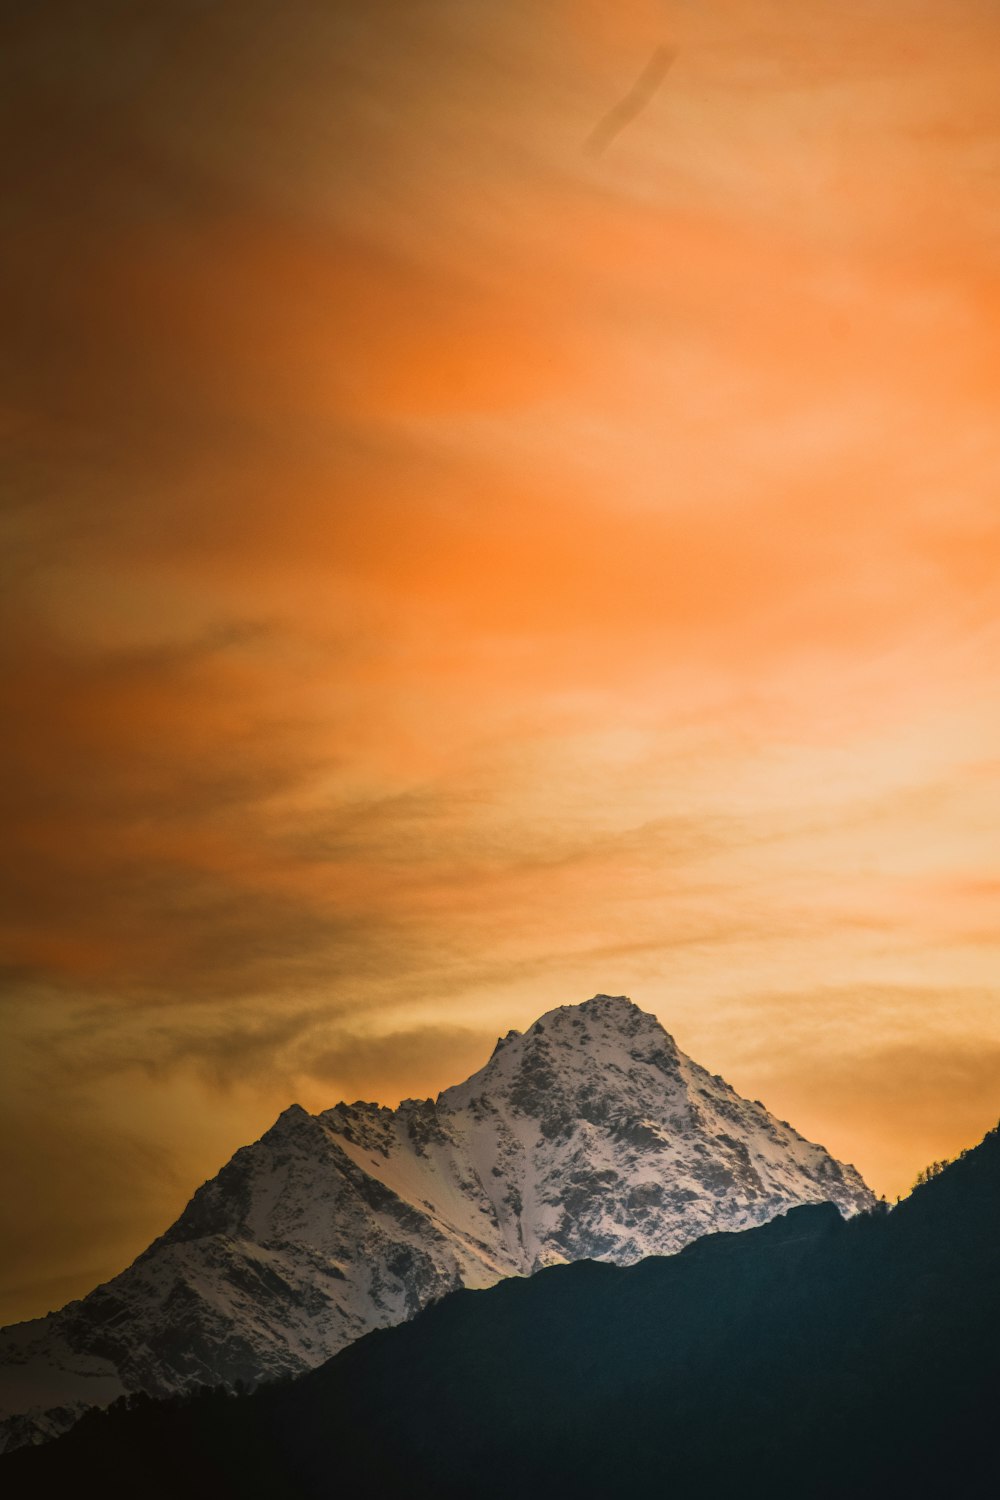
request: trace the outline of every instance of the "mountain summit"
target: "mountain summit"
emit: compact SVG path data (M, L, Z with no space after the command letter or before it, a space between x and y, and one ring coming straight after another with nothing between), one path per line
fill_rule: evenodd
M708 1232L757 1226L796 1204L829 1201L847 1215L874 1203L860 1176L685 1056L657 1020L624 997L602 996L547 1012L524 1033L508 1032L479 1072L431 1100L404 1100L396 1110L369 1103L341 1104L314 1116L293 1104L259 1141L238 1151L217 1176L198 1190L176 1223L119 1276L54 1315L7 1329L0 1338L9 1443L61 1430L86 1406L105 1404L126 1390L164 1394L204 1384L250 1382L313 1367L372 1328L399 1323L451 1289L487 1287L500 1279L583 1258L630 1264L648 1255L670 1253Z

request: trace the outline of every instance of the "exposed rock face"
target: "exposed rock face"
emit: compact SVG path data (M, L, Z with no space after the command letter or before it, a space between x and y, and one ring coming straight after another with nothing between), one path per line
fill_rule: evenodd
M481 1071L432 1100L406 1100L395 1110L364 1103L342 1104L313 1117L294 1104L257 1143L239 1150L218 1176L198 1190L178 1221L121 1275L59 1312L0 1334L0 1396L11 1444L61 1431L86 1405L106 1403L125 1391L169 1392L198 1385L259 1380L312 1367L370 1329L404 1321L429 1301L459 1286L481 1287L555 1263L590 1257L628 1264L645 1256L673 1252L706 1232L758 1225L795 1204L832 1201L846 1214L873 1204L861 1177L684 1056L657 1020L622 997L599 997L547 1013L524 1034L510 1032Z

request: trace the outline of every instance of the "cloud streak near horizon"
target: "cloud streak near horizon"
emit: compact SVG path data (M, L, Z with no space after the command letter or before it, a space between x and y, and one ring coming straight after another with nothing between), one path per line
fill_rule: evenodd
M768 1L380 5L159 0L137 9L58 3L9 17L2 95L20 150L8 166L0 425L7 466L0 660L10 732L0 752L7 857L0 878L13 1254L0 1284L9 1317L116 1270L180 1209L191 1189L290 1101L432 1093L485 1059L496 1035L596 991L630 992L691 1054L856 1165L890 1194L997 1119L997 921L1000 383L998 18L982 0L772 4ZM605 152L579 147L667 39L671 71ZM57 1092L62 1130L38 1106Z

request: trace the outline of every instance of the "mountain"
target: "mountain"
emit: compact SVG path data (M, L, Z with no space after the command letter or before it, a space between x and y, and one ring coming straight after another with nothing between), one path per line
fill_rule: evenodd
M831 1204L795 1208L761 1228L706 1236L676 1255L623 1267L586 1261L447 1297L404 1325L371 1333L312 1373L237 1398L218 1392L161 1403L143 1398L89 1415L62 1440L0 1460L0 1479L14 1498L94 1487L107 1496L228 1500L314 1500L342 1494L365 1500L387 1496L615 1500L646 1494L703 1500L799 1500L956 1497L985 1500L997 1493L996 1413L1000 1406L1000 1134L998 1130L891 1212L883 1206L845 1221Z
M406 1100L395 1110L364 1103L342 1104L314 1116L293 1105L257 1143L239 1150L217 1176L198 1190L176 1223L119 1276L56 1314L5 1330L0 1339L0 1382L9 1447L63 1430L89 1405L103 1405L125 1392L174 1393L204 1385L248 1383L313 1368L369 1330L399 1323L457 1287L479 1288L582 1257L628 1265L650 1254L668 1254L710 1231L760 1225L794 1204L830 1201L848 1214L872 1205L872 1196L859 1175L684 1056L658 1021L623 997L601 996L547 1013L524 1033L508 1032L480 1072L432 1100Z

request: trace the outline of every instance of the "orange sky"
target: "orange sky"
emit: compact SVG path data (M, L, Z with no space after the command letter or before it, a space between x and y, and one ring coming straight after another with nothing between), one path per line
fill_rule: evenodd
M482 1063L498 1033L598 991L628 992L701 1061L860 1168L879 1191L905 1192L920 1166L976 1140L1000 1115L998 956L1000 429L1000 16L991 0L670 0L426 0L65 2L8 16L0 99L19 150L5 168L0 423L7 477L3 556L4 806L3 1319L44 1311L118 1269L176 1214L194 1186L288 1103L432 1093ZM643 111L597 153L586 146L661 47L675 58Z

